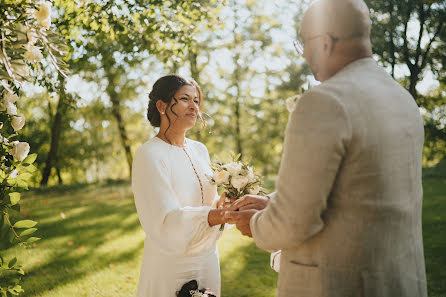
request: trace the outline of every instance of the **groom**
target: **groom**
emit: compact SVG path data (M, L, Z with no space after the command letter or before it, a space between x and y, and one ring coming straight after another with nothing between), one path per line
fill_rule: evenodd
M413 98L380 67L372 59L370 36L371 25L368 8L362 0L320 0L310 6L303 19L300 31L303 55L315 76L322 84L306 92L298 102L290 117L286 132L283 156L276 184L276 192L270 197L246 196L234 204L233 209L225 214L227 221L236 225L244 235L252 236L257 246L265 250L282 250L278 286L278 297L352 297L360 296L383 297L427 297L422 237L421 214L422 201L421 162L424 134L421 116Z

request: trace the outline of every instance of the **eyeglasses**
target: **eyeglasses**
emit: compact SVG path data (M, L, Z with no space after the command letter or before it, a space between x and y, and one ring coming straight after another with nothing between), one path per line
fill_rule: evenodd
M321 37L322 37L326 34L335 42L339 40L339 38L337 37L335 37L329 33L323 33L325 34L321 34L315 35L309 38L304 41L301 37L302 36L298 35L296 40L292 42L296 50L299 55L303 55L305 46L305 42Z

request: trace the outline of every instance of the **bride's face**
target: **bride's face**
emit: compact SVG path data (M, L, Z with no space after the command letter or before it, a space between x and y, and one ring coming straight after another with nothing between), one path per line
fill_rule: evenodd
M199 110L200 103L197 91L195 87L190 85L185 85L178 90L175 94L174 97L169 105L166 110L166 113L169 117L171 121L171 127L183 130L191 129L195 125Z

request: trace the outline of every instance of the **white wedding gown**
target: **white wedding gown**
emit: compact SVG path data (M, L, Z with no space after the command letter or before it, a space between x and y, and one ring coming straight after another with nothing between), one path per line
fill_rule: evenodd
M133 161L132 172L132 188L139 219L146 235L142 264L137 293L137 297L174 297L183 284L193 279L197 280L200 288L204 287L208 288L220 296L220 269L216 240L222 235L219 226L209 227L207 219L209 210L214 207L218 198L216 188L207 181L206 174L212 175L208 151L204 145L186 138L185 147L203 184L204 204L202 198L199 182L189 159L183 149L169 144L155 137L138 148Z

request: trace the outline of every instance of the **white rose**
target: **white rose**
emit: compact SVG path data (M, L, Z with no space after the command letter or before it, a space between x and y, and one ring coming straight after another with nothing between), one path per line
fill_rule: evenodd
M243 176L235 176L231 178L231 183L236 189L240 190L245 187L248 183L249 181L247 177Z
M215 171L213 177L216 183L220 185L228 182L229 178L230 175L228 171L224 170L220 171Z
M22 113L21 115L15 116L11 122L11 126L13 127L14 131L18 131L18 130L22 129L25 124L25 117Z
M242 165L241 163L237 162L233 162L224 166L230 174L232 176L236 176L241 171Z
M8 92L7 91L3 99L5 102L9 102L14 103L18 100L19 97L14 93L12 94Z
M298 100L300 97L300 95L295 95L297 96L293 96L286 99L286 103L287 109L289 112L292 112L294 109L296 105Z
M247 177L248 177L250 183L251 183L256 181L256 177L251 167L248 167L248 173Z
M30 147L28 143L24 142L14 142L14 144L12 148L10 149L9 153L16 159L21 162L22 161L26 158L29 153L30 149Z
M34 13L34 17L36 18L40 25L48 29L51 23L51 2L45 1L40 5L39 10L35 11Z
M25 48L27 48L27 52L24 54L24 58L30 62L34 62L36 61L38 62L43 59L43 56L39 47L33 45L29 45Z
M9 115L13 116L17 115L17 107L15 106L16 105L10 102L7 102L6 105L6 110Z
M249 194L256 195L260 192L260 186L256 184L254 185L252 185L249 190L248 189Z

